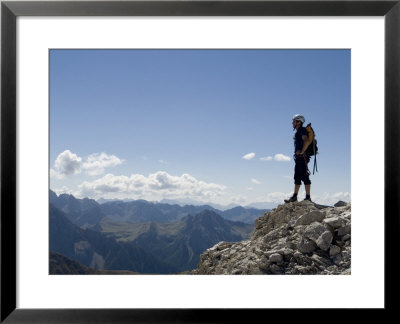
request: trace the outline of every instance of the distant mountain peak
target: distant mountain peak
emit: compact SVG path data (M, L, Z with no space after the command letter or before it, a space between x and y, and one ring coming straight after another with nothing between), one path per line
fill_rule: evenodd
M214 218L219 219L223 219L223 217L214 211L212 210L206 209L202 211L193 215L194 214L189 214L185 217L183 218L192 219L209 219Z
M223 219L223 217L221 215L214 211L209 209L206 209L195 215L195 218L208 218L206 219L212 218Z

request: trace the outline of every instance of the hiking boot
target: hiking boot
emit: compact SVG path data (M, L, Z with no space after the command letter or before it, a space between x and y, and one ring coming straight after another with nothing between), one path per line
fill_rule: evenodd
M309 196L307 199L307 197L302 201L308 201L312 202L311 198Z
M291 198L287 199L284 200L285 203L293 202L297 201L297 196L292 196Z

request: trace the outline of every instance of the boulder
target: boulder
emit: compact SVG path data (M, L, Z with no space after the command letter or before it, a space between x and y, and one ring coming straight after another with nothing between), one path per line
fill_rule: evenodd
M345 225L345 220L336 216L337 217L332 217L324 219L323 222L323 223L328 225L335 229L336 229Z
M306 238L304 238L298 243L297 247L298 251L299 251L302 253L309 253L314 251L317 247L315 243L313 241Z
M282 255L278 253L273 253L275 254L270 255L269 260L270 262L275 263L279 263L283 260L283 256Z
M318 222L313 222L313 223L307 226L304 232L304 236L315 242L316 242L321 235L327 230L325 226Z
M340 236L344 236L351 233L351 225L349 224L347 225L346 225L337 229L337 235Z
M333 237L332 233L329 231L325 231L319 236L316 242L317 246L324 251L327 251L332 243Z
M301 215L297 220L294 225L294 226L303 225L308 225L314 222L321 222L325 217L325 213L322 212L318 210L315 210L308 213Z
M331 245L329 252L329 254L331 257L336 255L340 253L341 250L339 246L335 245Z
M351 235L349 234L347 234L343 236L342 240L345 241L349 240L351 237Z
M333 205L335 206L333 207L342 207L347 206L347 203L345 202L340 200L341 201L339 201Z

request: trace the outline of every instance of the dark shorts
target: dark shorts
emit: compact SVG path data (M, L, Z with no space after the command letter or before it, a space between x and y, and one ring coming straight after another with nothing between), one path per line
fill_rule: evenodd
M307 165L310 159L308 156L295 156L295 164L294 183L297 185L301 185L301 181L302 182L306 185L312 184L309 178L309 174L308 167Z

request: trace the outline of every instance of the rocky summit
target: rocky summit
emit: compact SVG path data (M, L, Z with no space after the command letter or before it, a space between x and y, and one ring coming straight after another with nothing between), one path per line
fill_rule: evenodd
M254 232L249 240L234 243L230 242L220 242L204 252L200 257L200 261L197 268L190 273L195 274L286 274L351 275L351 203L340 203L333 207L323 206L306 201L283 204L255 220Z

